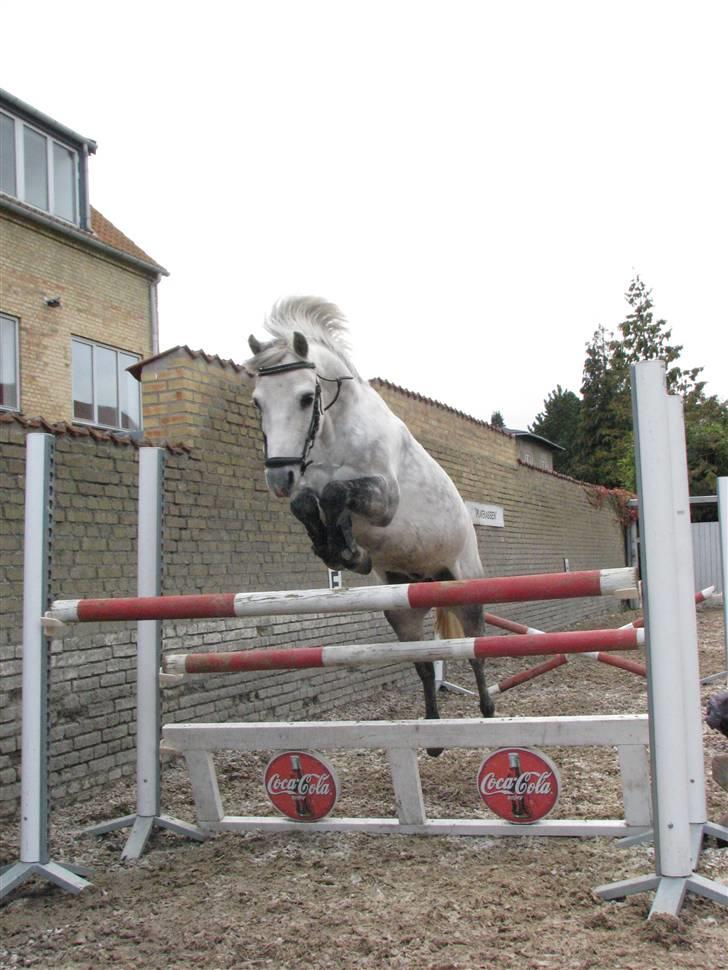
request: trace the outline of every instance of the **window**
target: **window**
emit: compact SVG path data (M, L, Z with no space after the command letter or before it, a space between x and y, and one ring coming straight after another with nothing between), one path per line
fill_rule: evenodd
M0 190L42 210L75 224L79 223L77 192L78 178L78 156L75 151L15 117L0 111Z
M0 314L0 409L19 410L18 320L5 314Z
M126 352L78 338L73 338L72 345L73 413L76 421L109 428L133 431L141 429L140 391L138 382L127 372L127 368L139 361L140 357Z

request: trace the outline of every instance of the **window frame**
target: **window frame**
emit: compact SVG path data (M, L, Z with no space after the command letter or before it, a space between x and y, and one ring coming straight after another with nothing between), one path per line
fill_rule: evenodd
M14 406L3 404L0 400L0 412L21 412L20 365L20 322L19 318L0 310L0 319L7 321L14 325L15 335L15 376L16 402Z
M80 195L80 158L78 150L71 144L62 140L35 124L13 114L3 106L0 113L14 122L15 192L8 194L34 209L74 226L80 227L81 219L79 199ZM44 138L45 142L46 170L46 189L48 201L47 210L27 200L25 188L25 141L24 132L25 128ZM56 211L55 172L54 145L70 153L73 167L72 190L73 219L70 219Z
M121 423L111 425L98 420L99 405L96 392L97 376L96 348L113 352L116 357L116 383L115 394L117 415L120 423L122 417L120 395L120 381L127 371L128 367L121 368L120 355L124 354L138 362L143 357L125 349L72 334L71 341L72 364L71 369L71 388L72 422L75 424L133 435L143 433L143 415L141 403L141 388L138 384L138 401L139 423L138 428L124 428ZM92 360L91 374L93 419L76 418L73 376L73 362L74 344L90 347Z

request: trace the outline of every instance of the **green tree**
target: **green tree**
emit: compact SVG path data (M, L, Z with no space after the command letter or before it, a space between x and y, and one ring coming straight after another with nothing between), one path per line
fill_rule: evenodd
M503 430L505 427L505 421L502 414L499 410L495 410L492 414L489 422L492 427L498 429Z
M599 327L587 347L582 386L582 447L584 478L611 487L634 488L634 448L632 430L630 385L630 365L639 361L658 358L665 361L668 391L682 395L686 408L686 420L698 421L705 401L704 382L697 380L703 368L683 369L679 363L683 346L671 344L672 332L665 320L655 318L652 293L637 274L630 283L625 295L630 311L614 333ZM706 416L700 419L703 431L694 433L694 451L697 458L698 450L711 468L711 441L716 425ZM710 473L705 469L700 478L705 479ZM710 414L715 418L715 405Z
M684 370L678 364L683 346L670 344L672 332L664 319L654 320L652 293L637 274L631 282L624 296L632 310L619 326L620 341L624 360L627 365L649 359L661 359L665 361L667 389L672 393L679 393L686 399L690 396L702 396L705 382L698 382L697 378L702 371L702 367Z
M550 392L544 402L544 410L537 415L529 430L563 447L565 451L554 454L554 470L573 477L581 477L581 401L576 394L557 385L556 389Z
M721 401L716 396L694 395L688 395L685 406L685 416L688 469L690 492L694 495L706 495L715 494L717 486L717 476L728 476L728 401ZM705 517L705 509L700 517Z
M629 373L621 343L613 333L599 325L587 347L581 389L582 396L581 425L581 460L584 479L609 487L624 487L623 466L628 453L631 429L629 387Z

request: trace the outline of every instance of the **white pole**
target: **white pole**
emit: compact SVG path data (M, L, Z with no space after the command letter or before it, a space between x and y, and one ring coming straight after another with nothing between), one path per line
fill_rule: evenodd
M137 625L137 759L136 763L137 793L136 813L86 828L87 833L102 834L131 825L131 831L121 855L123 860L139 859L154 829L163 828L199 841L205 840L204 832L189 824L161 813L159 740L161 731L160 676L162 625L160 620L140 620ZM161 595L163 519L163 481L165 449L146 447L139 450L139 488L137 558L138 576L137 585L139 597Z
M41 622L49 599L50 541L52 522L52 500L51 477L54 438L49 434L32 433L27 436L25 496L25 544L23 612L22 730L21 843L20 861L26 863L48 863L48 803L47 780L48 711L48 644Z
M667 399L671 444L671 465L675 519L675 556L673 568L678 585L679 632L688 777L688 802L689 820L693 827L693 865L697 864L697 857L707 816L704 767L697 623L694 598L695 584L683 403L679 396L669 395Z
M67 891L78 893L90 884L84 877L89 875L88 868L74 863L59 863L49 859L48 754L48 682L49 646L42 619L49 605L52 533L54 437L43 433L30 433L26 439L24 558L22 706L20 860L14 864L0 868L0 899L32 877L47 879Z
M719 536L721 555L721 568L725 649L726 677L728 683L728 477L719 477L717 481Z
M662 361L652 360L633 366L632 371L635 441L643 548L642 574L644 583L648 662L648 694L650 721L656 871L660 877L687 878L692 871L688 800L686 793L688 770L683 703L680 612L678 605L682 590L677 578L675 533L676 517L673 475L661 473L666 461L675 461L665 398L665 369Z
M160 706L159 670L161 659L161 639L162 625L160 621L146 620L137 623L137 814L145 818L157 816L160 812L160 773L159 762ZM138 596L157 596L161 595L163 474L165 451L160 448L142 448L139 452L139 510L137 558L138 566Z

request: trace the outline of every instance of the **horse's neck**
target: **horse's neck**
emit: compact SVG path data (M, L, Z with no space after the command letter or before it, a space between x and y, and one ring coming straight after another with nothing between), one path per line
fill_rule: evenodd
M327 411L321 437L322 457L336 465L346 466L363 474L379 473L394 474L395 457L401 450L403 436L409 437L409 433L404 425L391 411L377 392L366 381L357 378L343 383L339 396ZM327 399L332 400L331 390Z

